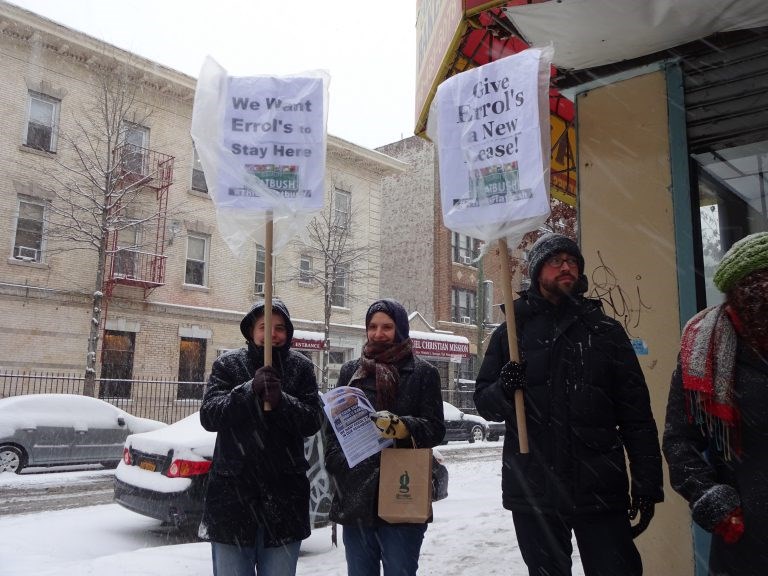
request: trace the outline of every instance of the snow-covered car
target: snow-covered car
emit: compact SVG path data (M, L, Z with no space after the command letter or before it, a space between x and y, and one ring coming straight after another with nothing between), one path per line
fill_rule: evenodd
M207 431L201 426L199 412L197 412L161 430L131 436L126 439L122 461L115 472L115 501L127 509L184 529L195 529L202 515L204 495L216 441L216 433ZM330 491L329 480L324 467L322 437L319 433L305 440L305 455L310 465L307 474L310 480L310 518L312 526L322 526L328 523L328 512L330 508Z
M136 417L102 400L87 396L68 394L33 394L0 398L0 472L10 472L19 473L25 467L43 467L95 463L114 468L121 461L125 440L129 435L164 428L166 424L158 421Z
M450 441L467 441L471 443L484 440L488 436L489 424L485 419L479 416L465 413L453 405L444 401L443 403L446 432L444 439L444 443Z

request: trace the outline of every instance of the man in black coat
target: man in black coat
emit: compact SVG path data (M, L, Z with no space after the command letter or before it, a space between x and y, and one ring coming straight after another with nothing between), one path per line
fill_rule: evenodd
M663 500L662 464L657 429L651 410L648 390L637 357L621 324L604 314L600 302L582 297L587 288L583 257L576 243L561 234L549 234L540 238L529 251L530 288L515 302L516 329L521 362L510 362L506 323L499 326L492 335L478 376L474 398L479 414L492 421L506 420L502 475L503 506L512 511L518 544L531 576L571 574L571 534L575 534L585 575L633 576L642 574L642 561L633 541L649 524L656 503ZM513 395L520 388L524 393L530 452L520 454ZM625 463L625 452L631 472L631 486ZM630 521L639 514L639 522L633 527Z
M272 299L273 366L264 366L264 301L258 302L241 321L240 329L248 346L224 354L215 361L206 387L200 414L203 427L218 434L208 483L200 535L212 542L214 576L253 576L255 567L261 576L291 576L295 574L300 544L310 533L308 463L304 455L304 439L319 431L321 423L321 407L313 365L306 357L290 349L294 330L287 307L278 299Z

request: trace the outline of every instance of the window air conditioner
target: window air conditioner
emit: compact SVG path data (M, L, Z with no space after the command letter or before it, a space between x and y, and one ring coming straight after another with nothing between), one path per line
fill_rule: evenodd
M15 249L15 258L26 261L36 261L37 259L38 249L22 246L17 246Z
M264 294L264 283L255 283L255 293L258 294Z
M468 316L461 316L460 318L460 322L464 324L470 324L471 322L471 318Z
M461 256L461 262L466 265L471 265L472 262L472 258L469 256Z

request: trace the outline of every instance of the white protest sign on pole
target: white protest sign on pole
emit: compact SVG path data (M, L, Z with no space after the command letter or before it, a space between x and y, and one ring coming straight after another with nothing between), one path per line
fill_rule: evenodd
M498 240L500 256L510 361L519 362L519 357L509 263L508 238L516 247L526 233L536 230L550 215L549 190L549 82L553 49L547 48L530 48L522 52L458 74L440 84L430 108L427 132L438 148L442 211L445 226L453 231L486 241ZM529 453L523 391L515 390L514 403L520 453Z
M304 230L309 216L323 207L329 75L322 71L280 77L270 76L233 77L209 56L201 69L196 89L191 132L206 178L209 193L215 204L219 233L235 254L241 255L246 247L258 243L264 245L267 256L265 262L264 366L272 365L272 256L288 243L295 234ZM265 401L262 408L268 412L272 407Z
M274 243L276 253L297 233L303 231L310 215L323 208L329 75L322 70L287 76L265 76L233 77L209 56L202 67L196 90L191 133L206 177L209 193L215 204L220 234L235 253L240 254L245 246L255 241L262 244L266 221L271 220L276 224Z
M450 229L488 242L502 238L515 239L515 246L525 233L538 228L549 217L549 114L548 91L552 48L528 50L464 72L449 78L439 85L430 110L427 132L438 148L442 211L445 225Z

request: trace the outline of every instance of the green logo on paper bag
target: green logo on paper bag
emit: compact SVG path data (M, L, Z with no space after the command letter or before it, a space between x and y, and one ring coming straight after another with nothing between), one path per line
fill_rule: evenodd
M410 479L407 470L399 477L400 484L399 491L401 494L405 494L409 493L409 487Z

